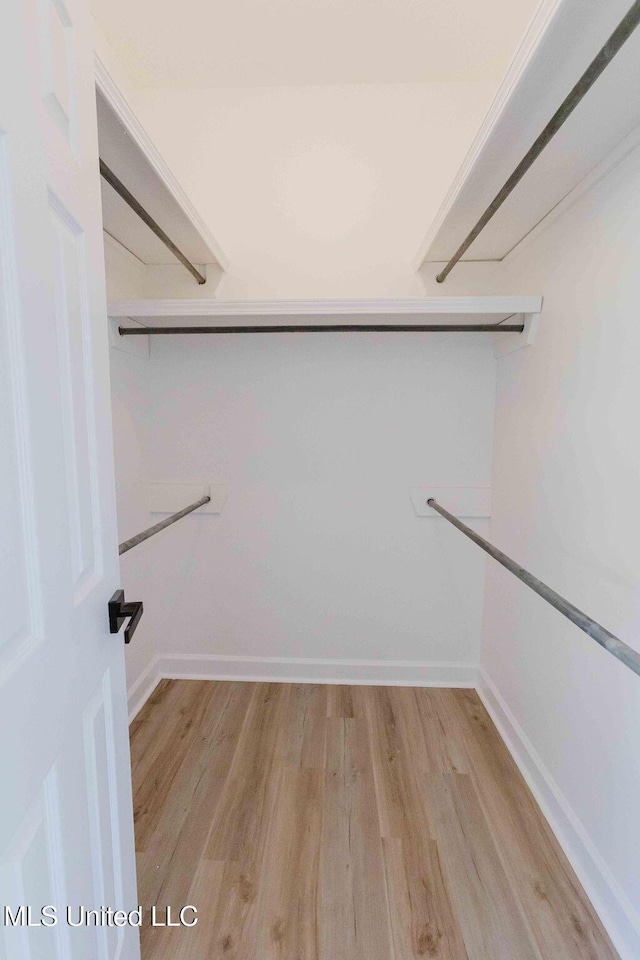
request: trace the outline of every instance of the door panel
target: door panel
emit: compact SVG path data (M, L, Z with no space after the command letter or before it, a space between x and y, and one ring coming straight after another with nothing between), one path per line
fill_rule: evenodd
M120 851L122 847L117 782L117 760L114 750L116 735L113 720L113 702L110 672L106 672L100 686L86 710L83 723L92 856L92 865L95 891L100 904L124 903L121 879ZM125 935L125 928L100 928L99 933L99 960L106 960L119 954Z
M35 529L32 486L25 440L27 436L25 375L22 339L20 333L20 307L17 279L16 254L12 228L10 178L6 135L0 132L0 299L3 322L0 328L0 382L2 386L2 403L0 407L0 446L6 463L13 466L0 472L0 523L3 535L0 545L0 575L5 595L13 599L7 607L0 642L0 684L22 657L28 654L42 636L41 599L37 560L32 549Z
M5 0L0 7L0 563L3 614L0 625L0 906L32 908L32 921L38 921L42 905L56 906L60 922L52 928L0 925L0 960L138 960L138 928L68 927L65 910L109 908L132 910L136 899L123 640L108 633L107 602L119 584L110 408L107 331L90 16L85 0Z
M99 557L99 514L97 509L96 470L96 453L91 430L93 415L91 354L90 350L91 316L88 308L86 258L83 232L60 202L50 193L49 198L52 222L55 309L58 340L58 370L63 407L64 445L71 558L75 602L80 603L84 592L102 572L95 567Z
M3 892L3 904L25 903L54 904L65 900L63 859L57 776L55 767L49 773L41 789L20 824L12 844L6 853L6 886ZM30 957L57 960L68 956L68 929L61 924L52 934L47 928L24 929L19 927L14 933L14 942L7 940L7 957Z
M38 13L40 40L40 71L43 102L51 118L71 146L72 140L72 105L74 101L76 71L74 71L74 37L73 22L62 0L39 0Z

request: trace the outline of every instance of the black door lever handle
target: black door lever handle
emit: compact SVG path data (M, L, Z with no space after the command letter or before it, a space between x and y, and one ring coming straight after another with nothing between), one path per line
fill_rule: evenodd
M125 630L124 639L126 644L130 643L139 622L143 613L143 604L141 601L125 602L124 590L118 589L113 595L108 604L109 625L110 633L117 634L126 619L130 618L129 622Z

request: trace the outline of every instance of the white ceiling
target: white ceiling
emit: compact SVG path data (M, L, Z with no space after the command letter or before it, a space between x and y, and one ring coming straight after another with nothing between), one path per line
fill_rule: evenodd
M297 86L334 84L423 82L442 80L500 79L537 6L537 0L325 0L113 0L92 0L93 12L104 33L136 85L143 87L206 87Z

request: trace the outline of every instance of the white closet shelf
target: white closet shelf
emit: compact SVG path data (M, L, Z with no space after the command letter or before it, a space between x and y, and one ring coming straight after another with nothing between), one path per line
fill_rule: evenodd
M228 263L219 245L169 169L101 60L96 59L97 115L100 156L103 161L190 261L196 265L217 264L224 270ZM145 264L172 265L179 262L174 255L125 202L111 186L101 179L102 205L104 231Z
M175 326L224 325L232 320L236 325L251 324L295 318L300 323L312 323L330 319L336 322L398 322L433 323L450 325L499 323L512 317L514 324L539 313L542 306L542 296L504 296L448 297L444 296L406 300L316 300L230 301L195 299L137 300L116 301L108 303L108 315L112 318L129 318L144 326Z
M589 64L629 10L630 0L544 0L515 56L485 120L419 252L418 264L448 262ZM640 143L640 98L634 94L640 87L640 28L632 34L463 257L463 261L502 260L529 235L540 230Z

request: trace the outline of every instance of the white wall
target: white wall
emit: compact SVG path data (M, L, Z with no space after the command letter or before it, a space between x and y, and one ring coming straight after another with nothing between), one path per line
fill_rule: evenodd
M486 485L489 477L495 364L491 345L481 336L448 335L294 336L154 340L150 361L119 355L113 365L118 470L128 472L120 479L122 537L130 535L134 513L126 490L144 472L124 463L131 450L151 480L205 480L228 484L228 502L221 517L194 515L121 558L125 589L139 592L146 606L139 634L150 642L128 656L132 687L154 652L160 656L292 658L328 660L417 661L412 667L390 666L380 674L384 679L470 682L479 654L484 564L481 554L435 519L416 519L408 496L411 485ZM285 668L299 676L369 679L368 667L305 665ZM286 667L234 668L278 674ZM137 513L140 528L154 521ZM145 392L144 402L138 403L137 390ZM190 671L181 661L173 669ZM458 665L447 673L442 663Z
M638 150L507 266L509 288L543 292L544 308L536 344L498 362L491 538L496 544L637 650L640 636L640 514L637 501L640 488L640 322L640 154ZM611 921L628 958L640 956L640 749L640 680L495 563L487 571L483 658L487 696L511 734L531 772L596 903Z
M495 81L474 81L413 84L371 84L335 86L166 90L138 90L132 93L139 118L230 259L230 267L216 294L223 299L421 296L421 286L412 266L416 250L472 140L495 91Z
M108 301L120 299L138 299L144 296L145 282L145 265L113 238L103 231L103 237L107 291L107 297Z

